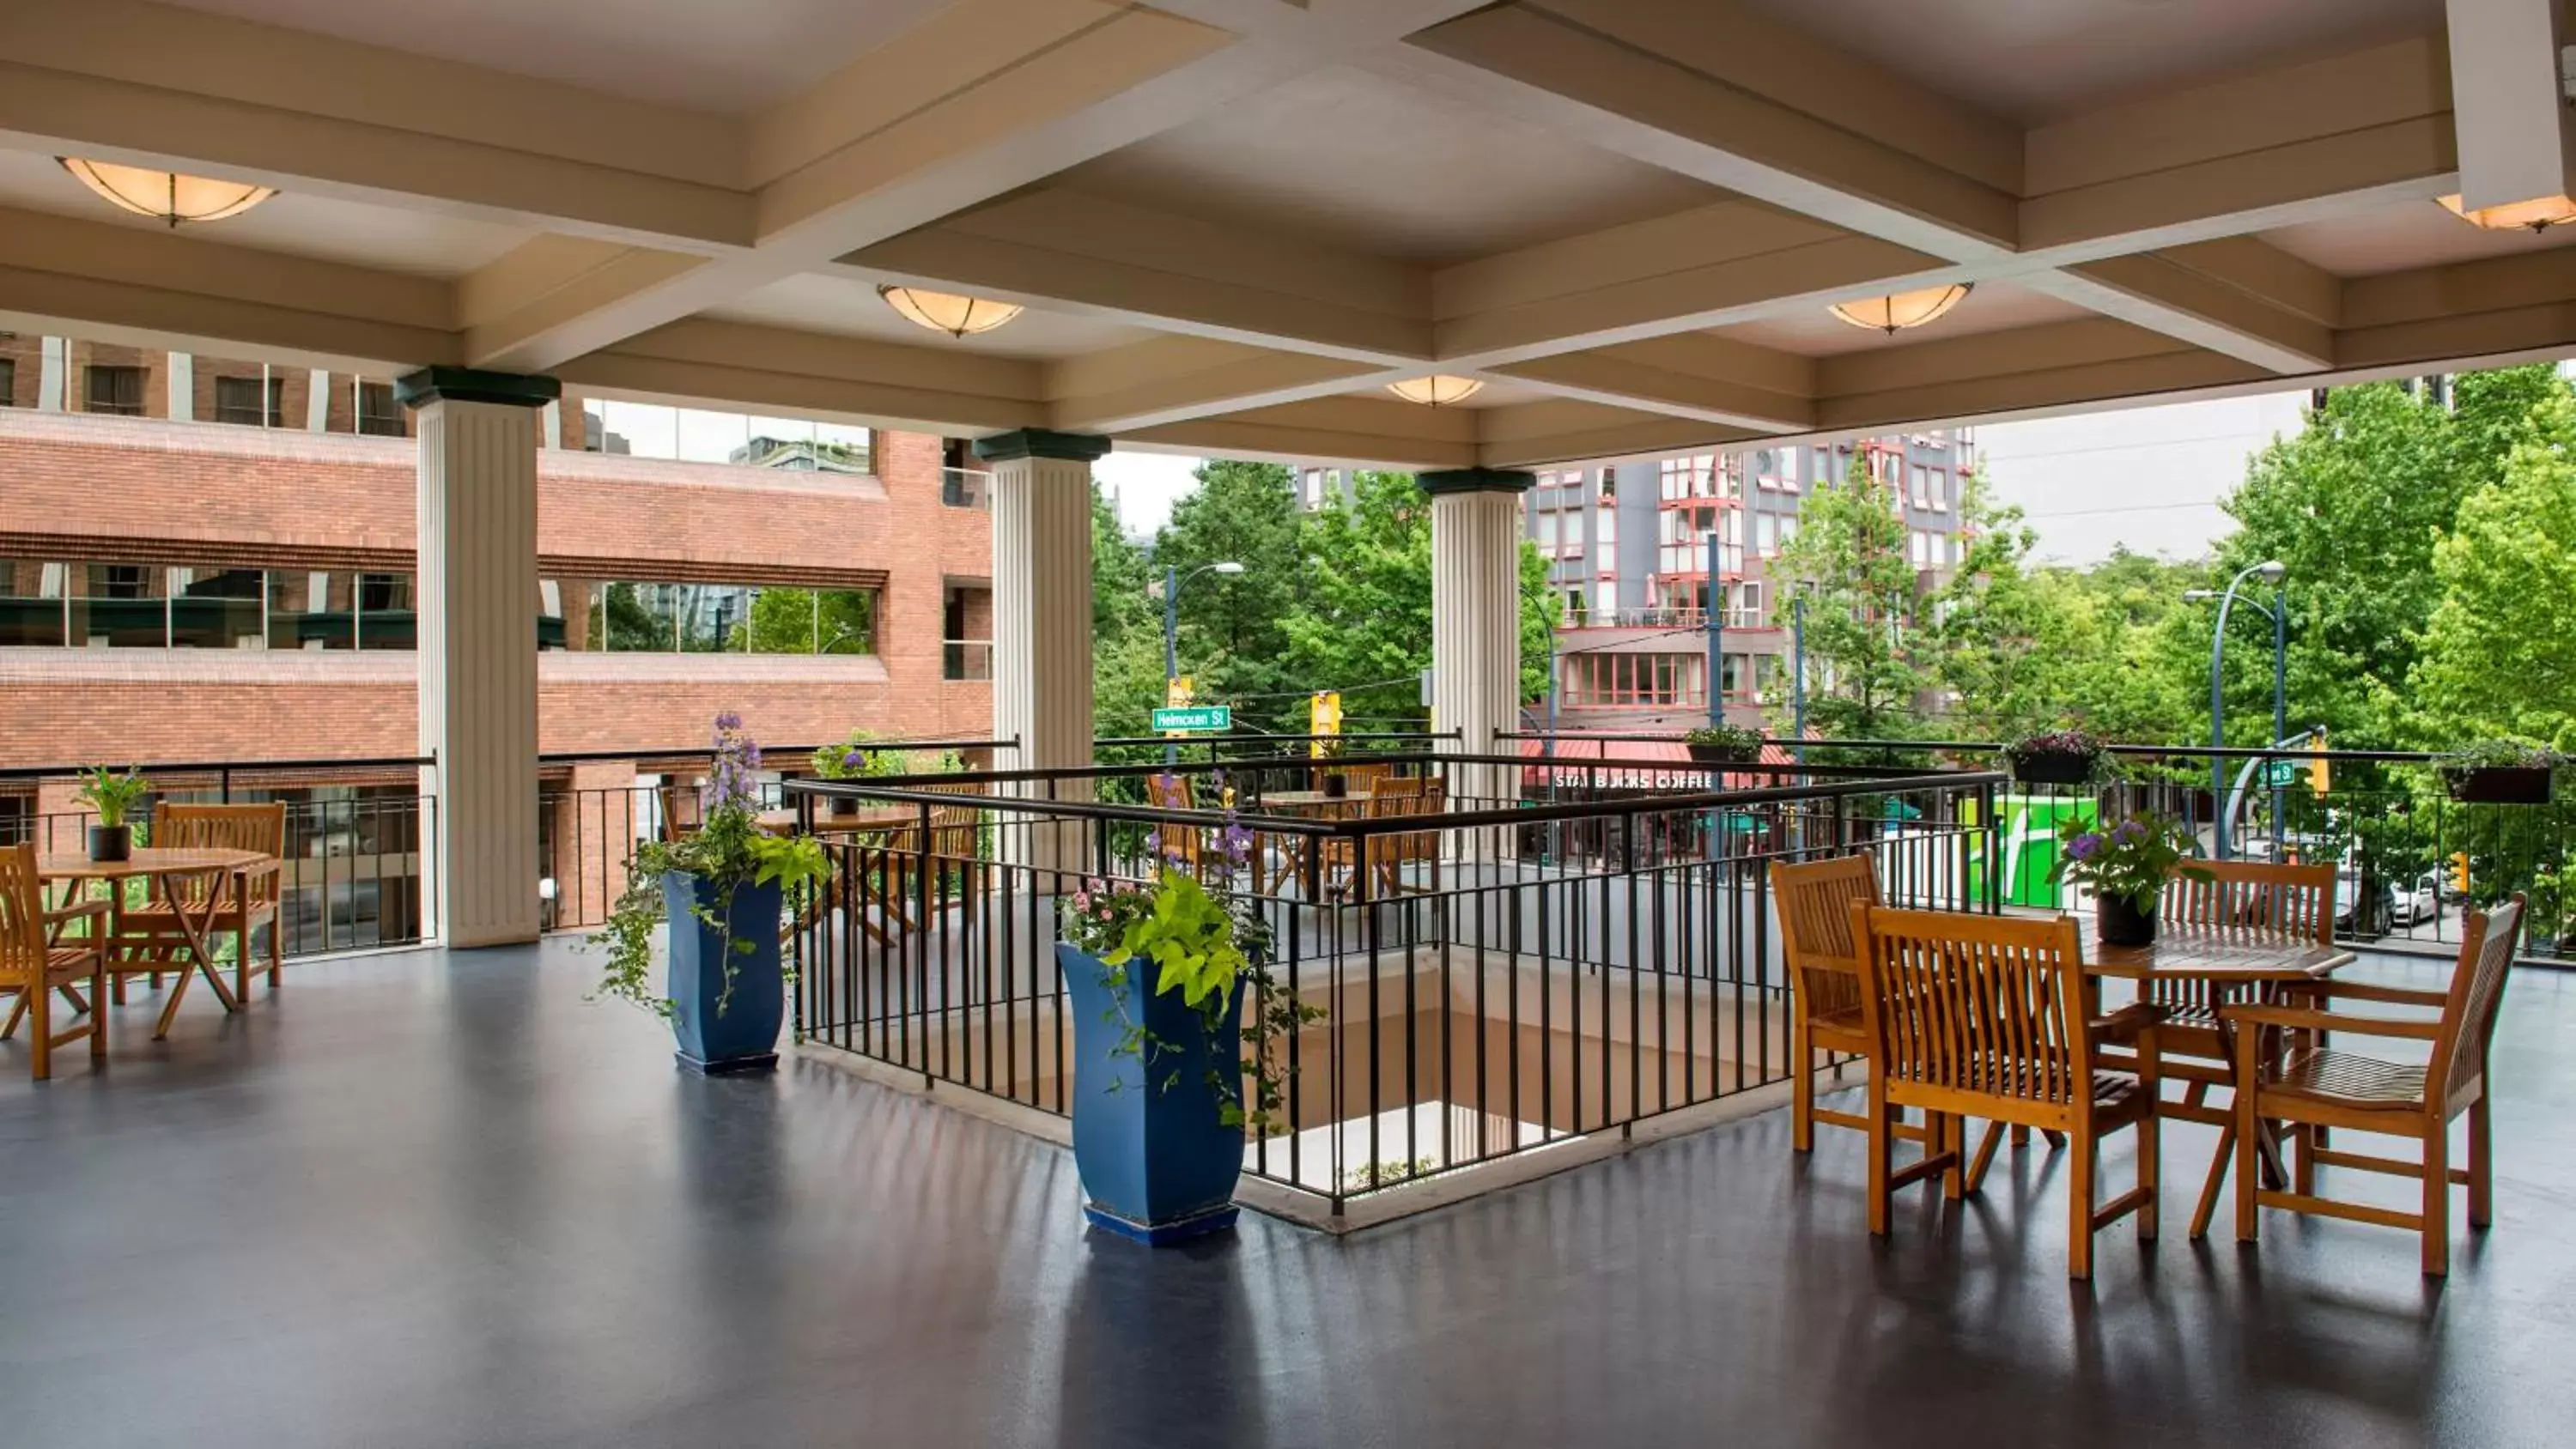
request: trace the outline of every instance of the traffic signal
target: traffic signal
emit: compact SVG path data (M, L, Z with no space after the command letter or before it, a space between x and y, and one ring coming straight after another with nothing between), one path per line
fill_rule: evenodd
M1310 697L1310 734L1317 736L1339 735L1341 731L1342 713L1342 699L1337 691L1317 691ZM1318 759L1327 753L1326 742L1320 739L1310 742L1310 753Z
M2464 898L2469 891L2469 855L2465 852L2455 852L2449 859L2451 888Z
M2320 728L2314 735L2313 757L2308 765L2309 787L2313 795L2323 797L2329 793L2330 779L2329 763L2325 756L2327 745L2325 732Z

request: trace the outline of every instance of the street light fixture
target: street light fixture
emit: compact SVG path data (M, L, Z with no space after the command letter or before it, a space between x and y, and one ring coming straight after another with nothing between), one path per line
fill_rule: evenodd
M1166 702L1170 702L1172 685L1177 679L1177 602L1182 589L1191 581L1204 574L1213 573L1222 576L1238 576L1247 571L1241 562L1227 560L1202 565L1182 576L1175 567L1167 566L1164 594L1164 631L1166 650ZM1166 743L1166 765L1175 763L1177 755L1176 746Z
M2250 597L2243 602L2264 615L2274 626L2274 743L2286 737L2286 598L2280 590L2288 570L2280 560L2267 560L2238 571L2223 592L2204 589L2187 590L2183 596L2185 602L2219 601L2220 607L2214 626L2210 674L2213 752L2225 750L2223 723L2223 660L2227 620L2242 585L2251 577L2275 588L2275 598L2269 607ZM2224 860L2229 855L2224 754L2214 752L2211 760L2213 833L2213 858Z

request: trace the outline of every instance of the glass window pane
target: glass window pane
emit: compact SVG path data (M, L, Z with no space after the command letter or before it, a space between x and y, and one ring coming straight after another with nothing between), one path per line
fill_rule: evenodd
M177 566L168 569L172 646L183 648L257 648L266 645L262 625L263 572L257 569Z
M357 632L359 648L370 650L410 650L416 647L417 617L413 603L411 574L369 574L359 575Z
M877 652L877 598L874 590L824 591L820 597L820 652L830 654L873 654Z
M38 646L59 647L65 642L64 595L68 571L63 564L24 559L0 558L0 646Z
M747 651L772 654L811 654L819 651L817 595L812 590L771 587L752 591Z
M348 649L354 647L352 603L354 576L344 573L277 569L267 573L269 601L268 636L270 649Z
M71 634L74 645L86 647L164 647L167 638L163 570L140 565L92 563L79 567L80 592L71 599Z

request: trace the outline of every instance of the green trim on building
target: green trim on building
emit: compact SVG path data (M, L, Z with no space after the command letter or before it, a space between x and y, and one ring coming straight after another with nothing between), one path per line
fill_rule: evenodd
M435 365L404 375L393 382L396 399L405 407L418 408L440 401L451 401L539 407L559 400L562 389L560 381L554 377Z
M1426 471L1417 474L1418 485L1426 495L1435 496L1452 493L1491 492L1526 493L1535 483L1535 474L1528 471L1476 467L1463 469Z
M1111 450L1111 440L1106 437L1031 428L1004 433L977 440L973 445L976 456L984 461L1003 461L1037 458L1090 462L1103 456Z

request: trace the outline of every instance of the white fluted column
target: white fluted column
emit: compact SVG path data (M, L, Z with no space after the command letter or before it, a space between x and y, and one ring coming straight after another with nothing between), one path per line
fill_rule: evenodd
M1019 740L1016 767L1030 769L1078 768L1092 765L1094 727L1091 526L1091 462L1109 451L1107 438L1028 429L979 440L976 455L991 465L994 737ZM1005 817L999 839L1004 858L1045 870L1081 871L1086 868L1085 830L1077 826L1034 830L1027 820ZM1088 780L1028 784L1009 793L1072 800L1092 798Z
M1507 754L1517 747L1494 736L1516 726L1519 698L1518 578L1522 529L1522 497L1535 481L1529 472L1478 468L1422 473L1419 484L1431 500L1433 567L1433 727L1460 732L1460 741L1441 750L1470 754ZM1515 794L1511 766L1477 765L1450 768L1450 792L1473 808L1492 808Z
M419 412L416 581L419 750L435 759L429 792L434 802L435 844L425 851L423 887L437 935L453 948L535 941L539 933L536 638L536 450L538 410L560 393L552 378L439 367L412 373L396 383L398 398Z

